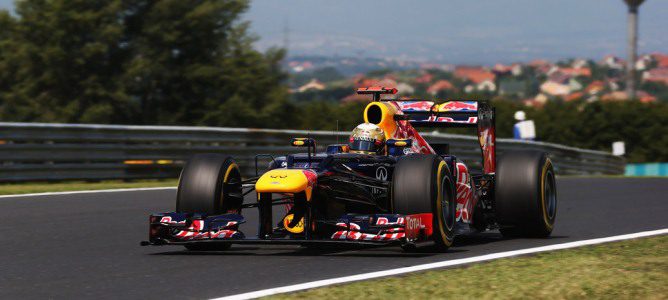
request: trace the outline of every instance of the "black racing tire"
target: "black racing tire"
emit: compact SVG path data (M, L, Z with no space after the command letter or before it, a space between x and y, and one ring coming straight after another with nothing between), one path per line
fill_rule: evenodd
M194 213L212 215L227 213L239 213L243 202L241 178L239 168L232 158L228 156L217 154L196 154L188 161L181 174L177 192L176 211L184 213Z
M551 161L546 153L535 151L519 151L506 153L499 158L496 172L495 193L495 215L500 228L500 232L506 237L548 237L551 233L555 224L557 208L557 195L554 169Z
M454 240L456 204L454 180L448 167L443 159L437 155L430 155L416 154L403 157L397 162L394 169L391 196L394 213L407 215L412 214L433 213L433 232L432 237L438 249L444 251L451 246ZM410 246L404 249L410 251Z

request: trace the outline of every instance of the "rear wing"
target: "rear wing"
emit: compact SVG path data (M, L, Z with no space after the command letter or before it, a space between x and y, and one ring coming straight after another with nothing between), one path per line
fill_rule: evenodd
M404 100L395 102L404 115L404 119L409 121L413 125L417 127L475 127L480 119L479 113L479 109L484 109L485 104L477 101L449 101L441 103L435 103L434 101L418 100Z
M396 94L397 90L393 88L377 87L370 87L357 89L357 94L373 94L373 101L388 101L394 103L403 114L398 114L394 115L395 121L407 121L415 127L443 127L447 128L456 127L470 127L477 128L478 138L483 157L483 169L485 174L494 174L496 169L495 140L495 111L487 102L473 101L469 100L453 101L449 101L438 103L434 101L413 99L403 100L388 99L388 100L381 99L381 94Z
M412 100L395 102L404 115L395 116L406 120L416 127L477 127L479 142L482 151L483 159L483 169L485 174L494 174L496 169L495 140L495 109L485 102L471 101L447 101L439 104L432 101Z

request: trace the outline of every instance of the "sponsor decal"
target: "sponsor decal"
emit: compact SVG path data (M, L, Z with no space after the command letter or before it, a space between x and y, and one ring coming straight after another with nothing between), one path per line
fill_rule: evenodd
M457 120L451 117L442 117L430 116L427 120L427 121L432 122L438 122L453 123L474 124L478 122L478 121L477 117L469 117L465 120Z
M451 101L440 104L439 111L443 112L446 111L469 111L473 112L477 111L478 107L477 102L473 101Z
M398 217L396 221L397 222L389 222L389 219L386 217L378 217L376 221L376 225L380 225L397 224L404 224L405 220L404 221L404 217Z
M406 102L397 102L398 105L402 111L430 111L435 102L430 101L408 101Z
M381 166L376 169L376 177L377 179L386 181L388 177L388 171L385 167Z
M388 171L385 167L381 166L377 168L375 174L376 179L387 181L388 177ZM374 194L378 194L382 193L382 190L377 188L372 188L371 191Z
M422 227L422 223L420 218L409 218L406 223L406 228L408 231L412 231L421 229Z
M410 241L414 241L419 239L423 239L429 237L432 233L432 213L425 213L423 214L407 215L405 218L405 237Z
M289 225L292 221L294 218L294 214L290 214L285 217L283 221L284 227L287 230L292 233L302 233L304 230L304 220L302 217L300 220L294 227L289 227Z
M160 223L177 224L183 224L187 221L184 220L180 221L174 221L171 216L165 216L161 218Z
M465 164L457 162L456 166L457 172L457 181L456 185L457 191L456 219L465 223L470 223L471 221L470 208L474 201L474 196L470 181L470 176L467 168Z

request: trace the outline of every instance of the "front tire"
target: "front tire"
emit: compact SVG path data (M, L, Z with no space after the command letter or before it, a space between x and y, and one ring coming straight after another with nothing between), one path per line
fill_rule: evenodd
M408 215L412 214L433 213L432 238L439 250L444 251L453 244L454 236L456 204L454 180L448 167L444 160L436 155L411 155L402 158L396 165L393 176L392 195L393 213Z
M508 153L499 158L496 174L495 197L496 217L500 227L500 232L507 237L548 237L552 232L556 218L557 200L555 176L552 163L545 152L521 151Z
M241 176L238 166L231 157L218 154L197 154L192 157L182 171L180 178L177 192L176 211L183 213L191 213L213 215L228 213L239 213L243 202ZM206 251L225 250L231 247L230 243L193 243L184 245L189 251Z
M241 177L239 169L237 165L231 157L218 154L197 154L192 157L184 168L181 174L177 192L176 211L184 213L195 213L211 215L226 213L239 213L243 199L241 188Z

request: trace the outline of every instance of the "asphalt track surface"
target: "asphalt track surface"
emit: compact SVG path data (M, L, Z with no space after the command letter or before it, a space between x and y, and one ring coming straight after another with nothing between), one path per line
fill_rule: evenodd
M173 210L175 190L141 191L42 196L0 199L0 223L3 229L0 239L0 299L73 299L88 298L111 299L160 299L210 298L311 281L498 252L659 229L668 227L668 179L584 178L560 178L557 183L559 200L557 225L550 239L503 239L496 231L459 238L447 253L433 253L428 247L417 253L403 253L399 247L311 250L293 246L254 246L236 245L228 251L196 253L186 251L179 246L140 247L138 242L147 238L148 213ZM249 210L247 216L249 222L241 228L248 234L254 234L256 215Z

